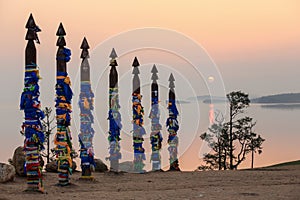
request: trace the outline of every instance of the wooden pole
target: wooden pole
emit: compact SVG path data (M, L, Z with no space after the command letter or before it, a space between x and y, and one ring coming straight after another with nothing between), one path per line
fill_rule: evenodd
M118 66L116 59L118 57L116 53L114 47L110 55L111 60L110 61L110 67L111 65L109 76L109 111L108 115L109 125L109 134L108 138L109 144L109 151L110 157L109 155L108 159L110 162L110 171L114 172L118 172L119 170L119 160L121 159L120 146L120 132L122 127L121 120L121 116L119 111L120 107L119 103L118 82L118 73L116 67L117 66Z
M40 163L42 162L42 158L39 152L44 149L43 143L45 138L44 135L41 121L44 117L44 113L41 109L41 104L39 100L40 95L38 82L40 78L39 75L39 71L36 60L36 50L34 41L39 42L38 37L36 33L41 31L35 22L33 17L31 13L26 25L27 31L25 39L28 41L25 51L25 68L24 89L21 96L20 109L24 111L25 117L25 121L23 122L22 129L21 133L25 136L24 146L25 154L25 168L27 179L27 187L26 191L33 191L44 192L44 188L42 180L42 171Z
M89 55L88 49L90 48L86 39L84 38L81 45L82 52L81 55L82 61L80 69L81 80L80 85L79 105L80 111L80 134L78 135L80 144L80 153L82 174L81 179L88 179L93 180L92 172L92 168L95 167L94 156L93 141L94 133L94 129L91 127L94 122L94 118L92 112L94 108L94 93L92 92L90 78L90 66L88 61Z
M178 141L177 132L179 128L179 125L177 120L178 112L176 105L175 86L174 82L175 80L172 73L171 74L169 78L169 100L168 104L169 116L166 123L169 134L168 141L169 146L168 149L170 156L169 160L170 162L170 166L169 170L172 171L180 171L177 155L178 153Z
M58 186L65 186L70 184L70 179L69 177L72 172L72 150L71 133L69 128L71 119L70 114L72 111L71 102L73 94L70 86L71 82L67 72L66 63L70 60L71 52L70 50L64 47L66 44L64 37L66 33L61 22L56 34L58 38L56 45L58 48L56 56L57 64L57 69L56 96L56 105L55 103L56 110L57 128L57 132L54 140L54 144L56 145L55 149L58 167Z
M133 66L133 70L132 74L135 76L133 76L132 87L133 85L132 92L132 100L133 106L132 104L133 118L133 136L134 158L134 162L133 160L134 167L134 171L138 173L143 173L144 171L144 165L145 155L143 145L143 141L144 141L143 137L146 133L146 132L143 126L143 118L144 112L143 108L141 104L142 96L140 92L140 80L138 75L139 73L139 67L138 69L139 64L138 60L135 56L135 58L132 65Z
M149 117L151 120L151 132L150 139L152 147L152 153L151 157L152 167L152 171L160 171L161 169L161 159L160 152L162 145L162 139L163 141L162 135L159 131L163 128L162 127L159 121L160 120L159 101L159 91L158 82L157 84L158 77L157 75L158 71L155 65L154 65L151 71L152 75L151 80L152 80L151 89L151 109Z

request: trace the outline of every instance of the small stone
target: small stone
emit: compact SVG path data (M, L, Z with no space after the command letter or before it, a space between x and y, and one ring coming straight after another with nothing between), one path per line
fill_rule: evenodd
M24 148L20 146L16 148L13 155L12 164L15 168L16 174L20 176L26 176L26 174L24 172L25 159L25 155Z
M52 162L46 164L45 170L48 172L52 172L56 173L57 171L57 165L56 161L52 161Z
M125 172L134 172L134 168L133 163L132 161L126 161L119 164L119 170Z
M5 163L0 163L0 183L4 183L9 181L13 181L15 177L16 171L14 166L13 165L3 164Z
M95 172L104 172L108 171L108 168L106 164L105 165L101 159L94 159L95 164L96 164L95 168Z

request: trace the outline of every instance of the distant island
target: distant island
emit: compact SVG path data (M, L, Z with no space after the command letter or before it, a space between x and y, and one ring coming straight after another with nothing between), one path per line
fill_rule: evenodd
M282 104L280 105L281 107L285 106L283 104L299 104L300 102L300 93L282 93L284 94L269 95L251 99L251 103L258 104ZM196 96L187 98L188 101L201 101L206 104L217 103L223 103L227 102L227 98L225 97L220 97L207 95L203 95L201 96Z
M286 103L288 104L265 104L259 105L263 108L270 109L274 109L289 110L300 109L300 104L290 103Z
M300 93L284 93L286 94L282 94L270 95L261 97L253 99L251 99L251 103L268 104L295 104L300 103Z

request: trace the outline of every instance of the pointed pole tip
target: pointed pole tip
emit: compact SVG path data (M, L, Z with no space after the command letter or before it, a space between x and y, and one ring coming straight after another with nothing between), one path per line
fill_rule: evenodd
M65 36L66 34L66 33L63 26L62 22L60 22L56 35L59 36Z
M63 23L61 22L60 21L59 28L63 28L64 29Z
M25 27L25 28L29 29L27 28L32 28L36 27L35 21L31 12L30 14Z
M138 57L135 57L132 65L133 67L137 67L140 66L139 62L137 58Z
M171 73L169 77L169 81L175 81L175 79L172 73Z
M158 71L155 64L154 64L151 70L151 73L158 73Z
M86 37L84 37L82 43L80 47L82 49L89 49L90 48L88 43Z
M116 52L114 48L113 47L110 55L109 58L114 59L118 57Z

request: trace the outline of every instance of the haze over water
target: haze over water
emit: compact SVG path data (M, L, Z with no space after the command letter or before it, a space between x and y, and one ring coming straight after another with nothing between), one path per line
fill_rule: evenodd
M73 104L73 143L78 150L77 132L78 122L78 110L77 106L78 94L78 83L76 79L80 63L80 52L79 48L83 37L86 36L92 49L110 37L119 33L134 29L148 27L155 27L177 31L191 38L205 49L216 64L224 83L226 93L236 90L241 90L253 96L260 96L280 93L299 92L300 78L300 23L299 2L294 0L280 1L274 0L243 2L235 0L224 1L210 0L185 2L163 1L142 2L138 1L90 1L86 2L76 1L19 1L15 0L9 1L0 0L0 24L2 31L0 39L1 67L2 71L0 107L1 111L0 142L0 162L6 162L15 147L23 144L23 137L18 133L23 119L23 112L19 111L19 98L23 88L25 36L26 31L25 25L30 13L33 13L36 23L43 30L39 35L41 44L37 46L38 65L40 66L42 79L40 83L42 105L54 107L56 32L59 22L63 22L67 34L66 39L68 48L72 49L72 58L68 65L68 69L73 85L75 93ZM291 110L266 109L252 105L249 110L249 114L257 121L256 132L262 135L266 140L264 144L263 154L256 157L255 166L261 166L291 160L299 159L297 152L297 145L300 138L297 125L300 114L299 109ZM157 61L169 61L170 71L177 72L176 79L176 92L180 100L185 100L192 96L208 94L207 87L204 82L210 77L194 77L190 67L181 59L177 59L162 52L156 53L147 51L139 57L141 64L145 64L141 70L144 84L149 82L150 77L147 73L153 63L157 63L160 71L160 83L165 86L168 82L163 72L166 68ZM181 160L181 166L187 170L194 170L199 164L199 154L201 143L199 135L207 130L209 105L192 103L179 105L181 111L180 120L182 122L179 133L182 142L179 151L185 152ZM96 97L96 111L100 121L102 129L98 127L94 142L97 156L103 159L107 154L107 100L107 86L99 84L96 90L96 82L92 82L94 91L98 93ZM132 52L120 60L119 75L127 77L121 86L120 92L124 129L130 130L130 80L126 86L126 81L130 79L131 63L136 52ZM143 90L146 122L148 123L149 99L149 89L146 84ZM93 59L101 60L102 65L91 65L92 70L107 67L109 50L99 57ZM161 108L165 113L166 88L161 88ZM131 139L124 136L123 145L123 151L131 149ZM187 54L197 56L197 52L190 49ZM194 95L191 90L187 90L189 84L196 90ZM182 44L175 40L174 45L184 48ZM165 115L162 113L161 124L165 123ZM193 145L186 151L184 150L192 141ZM104 73L103 83L107 84L106 78ZM200 112L196 114L196 123L194 115L198 108ZM132 158L124 154L124 160ZM162 162L167 163L167 159L165 155ZM247 161L243 167L251 166ZM117 49L117 53L122 52L122 48ZM197 120L201 120L197 129ZM164 139L168 135L164 131Z

